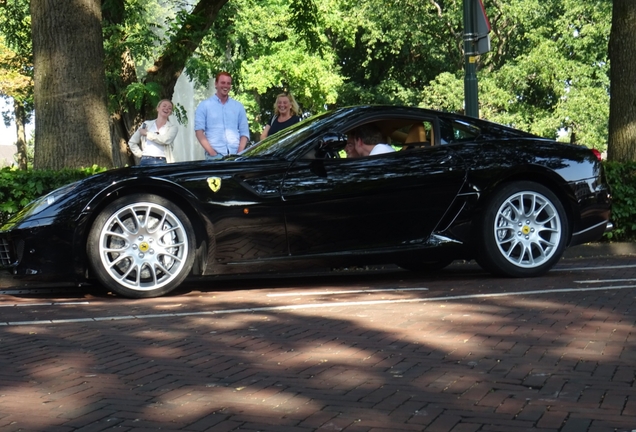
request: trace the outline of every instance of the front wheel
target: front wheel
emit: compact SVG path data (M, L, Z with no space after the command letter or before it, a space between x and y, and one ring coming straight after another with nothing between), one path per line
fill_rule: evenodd
M514 277L533 277L544 273L554 266L561 256L567 243L569 228L564 207L554 193L544 186L533 182L525 181L508 184L495 193L486 207L481 220L478 259L478 263L491 272Z
M181 284L192 268L194 257L194 231L187 217L175 204L159 196L148 194L136 194L123 197L113 202L102 210L92 225L87 244L87 253L90 264L100 283L120 295L132 298L145 298L161 296L171 291Z

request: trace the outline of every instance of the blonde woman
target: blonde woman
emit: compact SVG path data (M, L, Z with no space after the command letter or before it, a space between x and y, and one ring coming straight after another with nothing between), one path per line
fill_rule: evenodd
M275 114L270 123L266 125L261 135L261 140L300 121L300 110L298 105L291 93L282 93L277 96L274 106L274 110Z
M139 165L149 165L162 164L174 162L173 151L174 141L178 131L178 126L174 123L170 122L169 117L172 113L173 109L173 105L171 101L167 99L162 99L157 106L158 117L154 120L148 121L144 121L140 128L133 134L128 143L130 150L136 157L140 159Z

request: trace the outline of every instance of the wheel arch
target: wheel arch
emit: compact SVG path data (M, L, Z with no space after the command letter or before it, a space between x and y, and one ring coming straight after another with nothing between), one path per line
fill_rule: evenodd
M549 271L561 257L570 240L572 228L566 205L555 189L546 184L527 177L514 177L510 181L500 182L493 192L484 203L479 215L474 221L478 229L474 230L476 260L482 268L496 275L503 275L513 277L534 277Z
M483 211L496 191L508 184L520 181L529 181L537 183L549 189L554 193L563 205L567 217L568 227L567 238L569 243L572 233L572 228L576 220L576 198L573 192L565 180L555 172L540 166L530 166L522 169L509 170L498 176L496 180L482 188L482 196L479 202L479 206L478 210L475 214L480 215Z
M143 179L131 179L113 184L97 193L84 208L83 215L78 222L74 238L75 262L76 273L81 273L85 279L90 279L90 269L86 247L87 242L91 227L95 220L103 209L112 202L122 197L139 193L157 195L174 203L185 213L193 228L195 236L195 256L192 273L199 276L204 273L208 264L211 260L215 249L213 225L200 209L197 203L197 199L191 192L177 184L161 178L145 178Z

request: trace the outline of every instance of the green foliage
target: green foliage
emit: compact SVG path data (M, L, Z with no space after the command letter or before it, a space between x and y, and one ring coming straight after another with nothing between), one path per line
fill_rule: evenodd
M9 47L20 56L24 57L30 62L32 62L32 57L31 24L29 6L29 0L4 0L0 2L0 31L6 40Z
M199 47L195 55L187 64L186 73L201 87L208 87L216 72L223 70L230 72L233 77L233 97L245 104L251 129L259 134L263 126L271 117L276 94L291 90L304 112L312 114L326 110L326 106L335 104L342 81L336 56L333 50L328 48L327 40L324 35L326 25L323 21L325 4L320 2L308 9L300 8L301 4L314 5L313 0L298 0L291 3L287 0L233 0L223 7L209 35ZM299 26L306 25L311 22L315 24L306 32L298 33ZM313 41L306 39L314 36L319 39Z
M15 168L6 168L0 169L0 226L7 222L12 215L16 213L31 201L38 197L46 194L62 186L105 170L95 165L91 167L80 169L66 169L57 171L51 170L19 170Z
M606 234L607 238L614 241L636 241L636 162L606 162L604 166L607 179L610 186L613 199L612 206L612 219L616 228L611 232Z
M320 43L320 35L318 32L320 16L314 0L290 0L289 7L290 18L288 26L294 29L295 33L299 35L305 42L307 47L310 51L322 53L322 47Z
M413 105L457 112L463 110L463 1L375 0L233 0L226 2L195 53L187 60L185 73L198 85L198 92L207 92L214 74L224 69L233 75L233 96L246 105L251 130L259 132L271 117L275 95L282 91L292 91L305 112L311 115L335 106L376 103ZM611 24L612 0L503 0L484 2L492 27L492 51L481 56L477 63L481 117L549 137L573 141L605 152L608 138L609 96L609 70L608 43ZM205 0L102 0L104 40L111 112L153 106L167 90L149 84L149 73L190 53L165 51L174 39L194 40L204 31L194 20L202 18L192 13ZM16 12L0 18L0 31L11 42L29 44L28 0L0 0L0 7Z
M152 101L158 101L157 94L161 92L161 88L149 87L144 84L146 71L162 53L162 45L168 40L165 36L166 29L172 24L175 14L171 7L164 7L156 1L136 0L103 0L102 5L102 29L104 41L106 78L108 86L109 111L117 112L121 107L124 111L129 104L136 109L147 103L152 107Z
M126 89L126 97L130 102L134 104L135 108L139 110L147 100L153 106L157 105L161 97L161 86L153 81L149 83L134 83L129 85Z
M0 2L0 96L12 99L22 106L21 118L16 120L26 123L30 120L33 108L33 66L31 32L31 24L28 0L6 0ZM17 114L13 108L10 113L2 113L6 124L15 118Z
M496 32L493 36L493 52L484 55L484 67L479 73L481 112L482 117L555 139L559 133L566 133L566 139L603 151L607 145L607 121L609 114L609 63L607 47L611 22L611 2L606 0L581 2L577 0L560 0L546 1L533 0L529 1L510 1L497 3L501 17L496 23Z

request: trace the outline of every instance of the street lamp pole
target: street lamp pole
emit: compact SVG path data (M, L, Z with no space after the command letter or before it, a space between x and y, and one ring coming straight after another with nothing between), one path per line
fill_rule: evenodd
M465 102L465 111L466 115L477 118L479 117L478 100L478 82L476 72L476 61L477 59L475 46L476 42L475 22L472 4L473 0L463 0L464 42L465 72L464 82Z

